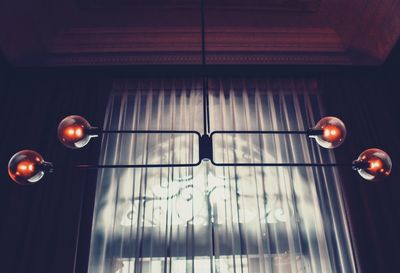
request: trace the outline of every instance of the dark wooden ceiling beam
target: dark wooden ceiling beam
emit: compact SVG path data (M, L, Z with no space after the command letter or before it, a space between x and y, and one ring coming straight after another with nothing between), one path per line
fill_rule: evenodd
M180 0L153 0L165 4L151 8L120 8L117 3L111 8L80 8L69 0L61 0L56 3L48 0L14 0L6 0L1 4L0 15L0 47L14 66L42 66L83 64L94 65L143 64L147 62L151 64L198 64L200 50L200 16L196 1L188 1L194 6L177 9L165 6L170 1L180 4ZM315 1L311 0L275 1L286 5L303 2L318 4L318 8L313 10L301 9L297 11L249 8L267 4L262 1L255 0L243 1L236 0L222 8L217 8L220 1L207 3L215 4L215 8L207 7L206 20L208 63L277 64L344 64L353 65L368 64L373 65L382 64L400 34L400 4L398 0L359 0Z

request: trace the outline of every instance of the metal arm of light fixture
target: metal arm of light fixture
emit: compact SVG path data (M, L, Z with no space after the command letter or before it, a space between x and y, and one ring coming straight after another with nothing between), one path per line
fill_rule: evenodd
M254 134L258 135L267 134L295 134L316 135L320 135L324 131L312 129L300 131L256 131L250 131L240 130L236 131L232 130L224 131L213 131L210 135L206 134L201 135L199 132L192 130L100 130L96 127L91 127L85 131L85 133L92 136L96 136L104 134L182 134L180 135L188 134L198 136L199 152L199 158L195 163L175 164L129 164L107 165L93 165L89 164L77 165L76 168L87 169L112 168L151 168L174 167L194 167L200 165L203 160L209 160L214 166L295 166L350 166L355 167L354 164L325 164L303 163L219 163L213 160L213 137L217 134Z
M200 139L201 135L199 132L192 130L100 130L96 128L92 128L87 130L87 133L92 135L109 134L194 134L198 136Z
M193 130L100 130L96 127L92 127L88 129L87 128L86 133L93 135L91 136L96 136L104 134L169 134L194 135L198 137L198 143L202 143L201 142L202 135L198 132ZM117 168L151 168L174 167L193 167L197 166L201 164L201 159L200 159L194 163L176 164L126 164L110 165L106 165L88 164L76 165L77 168L84 169Z
M258 134L256 135L265 134L295 134L299 135L304 134L310 136L322 135L323 134L323 130L309 129L307 130L296 130L292 131L286 130L277 131L273 130L248 130L250 131L244 130L221 130L213 131L210 135L211 138L216 134Z
M129 164L107 165L89 165L91 164L78 165L75 167L83 169L96 169L119 168L151 168L174 167L195 167L201 164L203 160L210 161L214 166L229 167L296 167L294 166L303 167L323 167L344 166L348 166L354 169L358 169L366 167L365 163L356 162L350 163L220 163L215 161L213 157L213 137L217 134L254 134L258 135L267 134L295 134L299 135L303 134L308 135L319 135L324 132L321 130L316 130L312 129L299 131L250 131L240 130L236 131L232 130L224 131L213 131L210 135L206 134L202 135L199 132L191 130L99 130L93 127L86 132L97 135L104 134L173 134L193 134L197 136L199 141L199 158L195 163L179 164Z
M208 78L206 74L206 56L205 33L205 9L204 0L200 0L201 2L201 61L203 77L202 81L203 91L203 126L204 134L202 135L206 135L210 133L210 118L209 107L208 84Z
M351 163L219 163L214 160L213 155L213 136L216 134L254 134L258 135L267 134L305 134L309 136L316 135L321 135L323 132L323 130L308 129L310 130L302 131L249 131L241 130L235 131L231 130L227 131L214 131L209 135L203 135L200 140L200 160L210 160L212 164L216 166L227 167L297 167L327 167L346 166L351 167L356 170L368 167L368 163L358 161L354 161Z
M316 130L310 129L306 131L215 131L208 135L207 134L201 135L197 131L177 130L178 131L170 130L105 130L101 131L94 129L91 133L102 134L114 133L141 134L178 134L193 134L199 137L199 158L195 163L179 164L129 164L107 165L76 165L77 168L89 169L110 168L150 168L173 167L194 167L200 165L203 160L209 160L214 166L234 166L238 167L243 166L298 166L302 167L313 166L349 166L355 168L361 165L354 163L331 163L327 164L323 163L219 163L213 160L213 136L216 134L258 134L256 135L265 134L304 134L308 135L315 134L321 134L320 130Z
M361 169L367 167L368 167L368 163L353 162L351 163L218 163L212 160L211 159L212 164L216 166L225 167L344 167L351 167L355 170Z

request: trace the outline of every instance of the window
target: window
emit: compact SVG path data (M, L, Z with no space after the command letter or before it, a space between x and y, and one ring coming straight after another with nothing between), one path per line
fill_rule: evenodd
M192 168L108 169L99 171L96 197L89 267L89 273L175 272L216 273L234 272L265 273L355 272L345 215L340 194L339 176L334 168L302 167L216 167L205 161L200 166ZM316 80L282 79L239 80L211 79L210 84L210 116L211 130L301 130L310 128L323 115ZM104 127L108 129L125 129L192 130L203 131L201 81L194 79L174 80L136 80L116 82L108 105ZM240 162L332 162L335 158L330 151L322 150L304 135L266 135L262 136L236 135L216 136L213 146L215 161ZM198 143L195 135L143 135L111 134L103 137L101 163L110 164L175 163L193 163L198 156Z

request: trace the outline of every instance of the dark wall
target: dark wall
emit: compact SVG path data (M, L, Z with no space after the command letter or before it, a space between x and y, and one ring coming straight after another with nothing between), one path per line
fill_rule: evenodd
M357 255L357 262L361 273L383 273L400 271L400 253L398 249L400 242L400 208L399 204L400 182L400 60L400 40L399 40L384 65L379 67L348 69L343 68L319 73L320 87L322 91L327 114L337 116L344 120L348 130L347 138L344 144L335 151L338 161L346 162L350 159L356 159L363 150L370 148L379 148L387 152L391 157L393 164L392 174L385 181L377 182L369 182L364 180L353 171L345 168L340 169L343 178L342 183L355 251Z
M10 70L7 76L7 84L0 94L0 122L2 130L0 137L0 252L0 272L34 273L61 272L69 273L73 272L78 235L81 219L84 227L81 234L90 230L90 214L82 220L80 210L91 210L89 201L82 207L82 197L90 201L95 181L94 173L76 170L72 166L78 163L96 162L97 152L99 145L95 142L86 149L72 151L65 148L58 142L56 132L59 121L66 115L77 114L84 116L95 125L102 125L109 88L107 81L88 75L80 76L67 70L62 73L45 72ZM23 149L32 149L40 152L45 159L55 164L56 172L45 177L39 184L22 187L10 181L7 174L7 164L10 157L16 152Z
M75 151L65 149L57 140L56 129L59 121L66 115L77 114L84 116L94 125L102 125L111 79L116 77L149 76L171 76L198 75L202 70L198 67L144 67L94 68L12 69L4 62L0 75L1 90L0 95L0 122L2 130L0 137L0 271L10 273L72 273L77 264L76 272L85 272L96 173L76 170L70 167L78 163L96 162L100 143L94 142L84 149ZM347 162L355 158L364 148L377 147L384 149L391 155L394 164L392 177L381 183L367 183L351 170L342 168L344 193L351 222L353 236L362 273L382 273L395 272L400 266L400 256L396 251L400 241L400 233L398 195L400 191L399 162L400 117L399 96L400 89L399 74L399 45L384 67L358 67L272 66L211 67L211 75L302 77L317 77L320 81L328 114L343 118L348 128L348 137L344 145L337 150L338 160ZM35 186L21 187L10 181L7 174L7 162L15 151L28 148L40 151L46 160L54 162L57 170Z
M346 142L336 152L338 160L345 162L357 158L362 151L369 148L379 148L387 152L391 157L393 164L392 174L387 180L380 182L369 182L364 180L353 171L349 169L341 169L343 180L343 185L348 212L351 221L353 236L360 268L362 273L391 272L397 272L400 267L400 253L398 249L400 242L400 224L399 220L400 212L399 200L400 184L400 120L400 98L399 94L400 82L394 78L390 77L383 71L377 72L351 73L338 76L325 76L322 81L325 98L325 103L329 115L335 115L344 120L348 129L348 134ZM399 66L396 71L400 71Z
M0 86L1 90L5 90L6 86L6 83L7 75L11 67L10 66L8 62L3 54L2 55L0 50Z

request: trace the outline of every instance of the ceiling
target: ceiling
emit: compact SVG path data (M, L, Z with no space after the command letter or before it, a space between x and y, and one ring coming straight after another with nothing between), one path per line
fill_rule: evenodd
M15 0L3 0L0 4L0 48L14 66L116 65L147 64L200 64L201 57L200 0ZM400 34L400 0L211 0L205 0L205 12L207 63L218 64L328 64L351 65L378 65L384 62Z
M207 6L214 8L218 7L223 8L230 8L234 7L245 8L253 8L255 7L268 10L281 11L317 11L321 0L263 0L265 1L257 0L249 0L245 1L241 0L214 0L207 2ZM178 8L185 7L194 8L200 6L200 0L124 0L77 0L77 4L82 7L93 8L132 8L155 7L157 8L162 7L171 7Z

